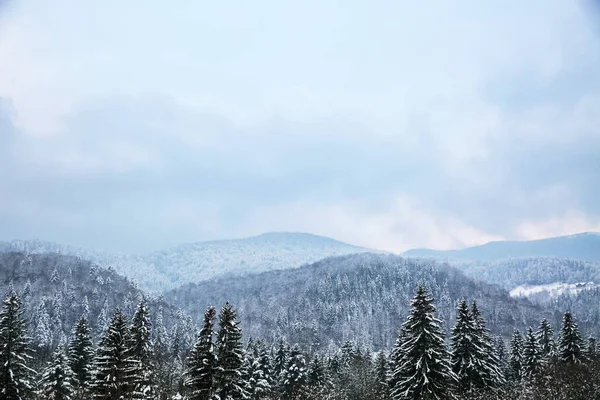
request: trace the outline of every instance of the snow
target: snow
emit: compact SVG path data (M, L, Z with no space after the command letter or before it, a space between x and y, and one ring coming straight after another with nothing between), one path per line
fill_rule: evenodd
M584 290L588 290L599 287L600 285L593 282L585 282L571 283L555 282L550 284L536 285L523 284L518 286L513 289L509 293L511 297L527 297L536 294L545 293L553 297L559 296L563 294L576 294Z

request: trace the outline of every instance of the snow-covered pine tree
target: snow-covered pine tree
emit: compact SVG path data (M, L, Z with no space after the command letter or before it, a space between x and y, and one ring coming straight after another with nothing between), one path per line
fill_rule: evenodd
M533 379L540 371L542 364L541 354L536 336L530 327L527 332L523 346L523 365L522 367L523 377L529 380Z
M302 398L307 380L307 372L305 359L297 345L294 345L290 352L287 365L282 375L282 399L287 400L293 400Z
M424 287L419 285L415 296L411 303L411 313L403 325L403 330L407 336L401 343L399 351L401 358L393 372L392 378L395 384L391 389L391 396L393 400L420 399L432 399L441 400L454 398L453 394L457 379L451 368L450 355L444 341L444 334L441 328L441 323L435 316L436 310L432 299L427 293Z
M35 372L28 365L31 359L31 354L30 340L27 335L27 330L26 323L22 316L20 297L13 291L11 290L3 302L2 310L0 312L0 397L4 400L22 400L26 399L32 387L32 382Z
M44 299L42 299L39 304L34 315L33 338L33 342L36 347L37 358L41 361L45 361L49 355L52 342L52 333L50 323L50 318L46 307L46 303Z
M130 329L129 342L130 357L135 361L133 365L132 376L135 381L135 393L136 398L145 399L153 399L156 391L155 374L153 348L151 341L151 325L148 307L146 299L142 298L135 311Z
M281 378L287 364L289 355L289 346L284 339L280 339L277 348L273 357L273 381L275 385L279 388L281 383Z
M213 342L214 329L213 329L216 313L215 308L211 306L204 312L204 324L198 335L193 349L187 361L186 381L185 385L190 389L189 400L207 400L211 399L215 391L216 359Z
M218 364L216 380L216 393L221 400L233 400L244 399L248 396L245 389L246 383L242 381L242 367L244 355L242 341L242 332L238 325L237 314L229 302L226 303L221 310L219 317L219 330L216 343Z
M134 392L135 383L132 374L135 362L130 356L129 342L129 331L126 319L120 309L117 309L113 316L99 345L95 361L95 375L93 383L93 398L97 400L110 400L124 398L129 400Z
M451 340L451 363L453 372L456 374L458 381L457 387L460 393L468 393L473 389L483 387L483 375L485 372L482 365L483 361L481 355L483 349L477 347L476 341L475 323L472 318L466 300L463 299L458 303L456 321L452 329Z
M540 354L544 362L549 362L556 354L556 343L552 326L550 324L547 319L543 319L540 323L538 330L536 334L538 342L540 349Z
M93 378L92 373L94 355L93 352L93 345L87 319L85 316L81 316L74 329L73 337L68 350L69 356L69 365L74 374L73 385L75 393L75 398L82 399L86 398L91 383Z
M375 361L374 368L375 384L374 393L377 400L385 400L389 399L390 392L388 384L389 374L390 373L389 368L388 361L386 355L384 351L379 351L376 356Z
M559 360L565 363L580 363L585 360L584 345L582 337L578 327L574 320L573 316L569 311L564 314L562 325L558 352Z
M520 333L517 329L514 329L512 337L510 344L510 353L508 369L508 375L511 380L517 382L521 381L522 376L523 360L523 339Z
M589 360L594 361L597 359L597 339L591 336L588 338L587 345L586 356Z
M499 357L496 352L495 343L490 331L487 327L482 314L479 310L476 301L473 299L470 312L470 316L474 323L475 331L474 340L475 346L479 351L478 358L481 364L481 387L492 388L497 388L506 383L506 381Z
M73 373L69 365L68 359L62 347L59 346L54 352L51 359L43 372L41 380L42 387L40 393L43 399L48 400L69 400L74 399L73 377Z
M258 400L269 398L273 392L272 375L269 355L265 345L261 340L253 343L251 354L248 354L250 363L246 372L248 375L251 399Z

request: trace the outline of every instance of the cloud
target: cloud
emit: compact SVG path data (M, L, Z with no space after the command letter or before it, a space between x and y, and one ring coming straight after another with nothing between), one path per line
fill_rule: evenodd
M434 8L385 2L375 8L358 3L330 4L308 2L289 8L276 3L243 8L229 16L219 4L184 3L185 13L157 3L147 4L140 19L138 6L105 2L90 10L73 1L61 0L35 6L27 0L14 9L0 39L0 80L0 94L9 100L0 103L1 194L0 238L38 237L88 246L140 251L182 242L253 234L269 230L308 230L367 246L399 251L411 247L456 248L502 238L533 238L546 232L555 234L594 228L599 217L600 137L598 133L600 101L600 40L593 21L576 2L520 2L447 4L439 1ZM107 36L97 23L114 27Z

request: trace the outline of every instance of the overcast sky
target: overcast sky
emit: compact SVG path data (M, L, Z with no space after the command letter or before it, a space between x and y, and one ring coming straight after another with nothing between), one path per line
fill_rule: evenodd
M268 1L42 0L0 1L0 95L0 240L36 238L108 250L140 252L187 242L248 236L268 231L302 231L329 236L355 244L394 251L416 247L455 248L501 239L531 239L600 229L600 14L597 2L568 0L436 1Z

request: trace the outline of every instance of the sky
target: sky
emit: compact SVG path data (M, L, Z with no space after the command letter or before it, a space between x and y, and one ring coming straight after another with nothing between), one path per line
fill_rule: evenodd
M333 237L353 244L397 252L417 247L451 249L504 239L526 240L600 229L600 1L545 0L433 1L428 2L309 0L293 3L270 0L226 2L180 0L174 3L152 0L85 2L74 0L0 0L0 240L39 239L118 252L144 252L189 242L250 236L270 231L300 231Z

